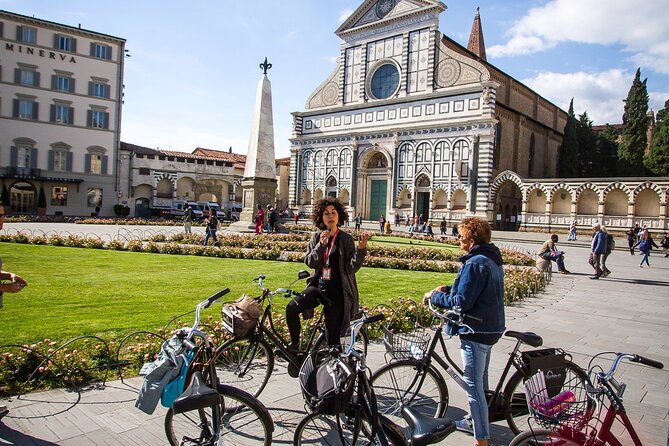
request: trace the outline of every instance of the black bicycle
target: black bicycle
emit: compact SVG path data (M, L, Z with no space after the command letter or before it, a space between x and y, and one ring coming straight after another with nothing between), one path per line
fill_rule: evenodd
M371 381L377 395L379 410L399 425L406 427L401 414L403 407L410 406L422 414L434 417L442 417L448 408L449 394L445 377L433 363L440 365L455 383L464 390L466 386L463 380L464 373L449 355L443 336L444 327L447 322L473 330L463 321L473 316L464 315L457 309L447 310L429 304L429 308L439 322L432 336L423 329L410 333L394 333L384 330L384 341L387 351L387 364L375 372ZM586 395L586 372L570 360L570 356L560 349L543 349L520 351L521 345L526 344L533 347L543 346L543 339L535 333L508 331L504 335L517 340L494 391L486 391L490 422L505 420L515 434L527 429L529 416L523 384L534 372L537 367L550 368L553 391L558 392L565 383L570 383L571 390ZM437 344L441 345L441 355L436 352ZM507 378L512 367L516 370Z
M224 382L247 391L255 396L259 396L265 387L274 368L275 358L275 350L287 363L287 369L290 376L297 377L307 353L318 350L327 343L324 325L324 315L322 311L302 346L297 352L289 348L289 343L275 327L272 314L273 298L278 295L289 299L302 294L291 289L295 282L306 279L311 275L305 270L298 272L298 278L287 288L282 288L272 291L263 285L266 276L262 274L254 279L263 292L257 299L261 305L266 303L261 317L255 327L243 336L235 336L219 347L216 352L216 364L218 375ZM361 331L356 338L356 346L366 354L368 343L367 332ZM229 325L225 327L233 334L235 330Z
M185 351L194 356L189 364L185 382L190 384L182 394L174 402L165 417L165 432L171 446L217 446L222 444L239 445L271 445L274 427L272 418L268 410L257 398L242 390L219 382L215 365L214 350L208 339L208 335L199 329L201 310L206 309L219 298L228 293L230 289L225 289L198 304L195 311L195 321L192 327L179 330L175 336Z

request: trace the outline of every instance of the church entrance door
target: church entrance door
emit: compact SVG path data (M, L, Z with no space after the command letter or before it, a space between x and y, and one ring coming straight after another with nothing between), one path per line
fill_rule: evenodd
M430 215L430 192L418 192L416 195L416 215L423 215L423 222L428 222Z
M372 180L371 183L370 212L369 220L378 220L382 214L387 220L386 209L387 180Z

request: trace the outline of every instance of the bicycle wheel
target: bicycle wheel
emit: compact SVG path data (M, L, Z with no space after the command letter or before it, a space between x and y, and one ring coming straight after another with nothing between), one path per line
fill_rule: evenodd
M367 332L364 328L361 329L354 345L357 350L361 350L363 354L367 355L369 340ZM311 351L317 351L321 349L321 347L325 345L326 339L325 334L321 333L317 338ZM346 336L341 338L346 341L343 341L343 344L347 346L350 341L350 336Z
M509 444L509 446L578 446L578 444L570 440L560 438L554 434L549 430L529 430L521 433L514 438Z
M255 337L250 339L244 338L234 338L226 342L215 351L215 366L219 382L244 390L256 397L260 395L267 383L274 367L274 354L265 340Z
M165 418L165 429L168 440L171 446L198 446L223 444L238 445L271 445L274 426L271 416L265 407L254 397L248 393L227 385L219 385L218 390L223 398L223 404L218 407L212 407L176 414L169 408ZM216 424L220 429L220 433L223 443L216 443ZM221 418L218 423L214 423L213 416Z
M518 434L525 431L532 431L531 427L528 423L532 418L529 414L526 398L523 385L525 380L522 372L516 371L509 380L504 390L504 398L507 405L505 412L508 425L514 434ZM577 401L587 401L586 412L582 417L589 419L594 409L594 403L587 395L586 388L587 376L586 372L577 365L570 361L565 361L565 383L569 383L569 388L575 395Z
M418 371L421 363L413 360L401 360L385 365L372 375L371 384L376 395L377 405L379 413L385 415L394 423L400 426L403 430L407 430L407 424L401 413L402 407L409 406L415 409L422 414L433 417L442 417L448 408L449 400L449 393L444 379L440 372L432 366L426 369L426 373Z
M344 414L334 415L328 415L316 413L308 414L298 425L294 435L294 446L308 445L353 446L353 439L357 431L357 439L354 446L368 446L381 444L378 438L371 440L365 436L361 426L361 420L355 421L349 419ZM390 446L403 446L408 444L398 427L393 424L388 418L381 417L380 422L383 432Z

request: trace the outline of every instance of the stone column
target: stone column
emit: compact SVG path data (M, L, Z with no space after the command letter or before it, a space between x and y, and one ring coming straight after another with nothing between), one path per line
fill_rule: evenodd
M352 154L351 182L351 189L350 206L356 214L361 212L357 209L358 205L357 195L358 187L358 143L356 139L351 146Z
M527 230L527 212L528 200L523 198L521 206L521 211L522 225L525 230ZM504 223L502 220L502 224Z

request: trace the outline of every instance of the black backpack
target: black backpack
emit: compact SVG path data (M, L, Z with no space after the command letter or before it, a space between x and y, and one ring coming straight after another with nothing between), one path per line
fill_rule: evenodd
M615 242L614 238L611 234L607 234L607 254L610 254L615 248Z

